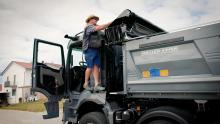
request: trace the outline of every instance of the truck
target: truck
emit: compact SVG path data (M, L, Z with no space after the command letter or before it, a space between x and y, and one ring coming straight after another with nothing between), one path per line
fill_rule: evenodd
M59 101L64 99L63 108L62 120L64 124L220 124L220 114L220 22L213 23L173 32L168 32L150 22L127 9L122 12L103 33L105 38L102 42L102 46L99 50L100 54L101 66L100 72L102 84L107 90L99 92L88 91L83 89L84 80L86 65L84 59L76 64L72 64L76 61L74 51L80 51L82 47L82 32L72 36L65 35L69 40L68 49L65 62L63 45L35 38L34 40L32 78L32 91L42 93L49 99L44 104L48 114L42 116L46 119L59 117ZM56 68L48 66L45 62L39 60L38 50L42 44L47 44L49 49L50 45L59 49L59 54L52 54L60 57L61 65ZM90 82L94 81L91 76Z

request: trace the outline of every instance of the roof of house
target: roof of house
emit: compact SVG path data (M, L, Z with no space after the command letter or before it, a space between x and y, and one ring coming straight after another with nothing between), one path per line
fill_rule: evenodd
M15 63L27 69L32 69L32 63L24 62L15 61L11 61L5 69L1 74L2 76L5 72L5 70L6 72L8 68L14 63ZM59 69L61 66L62 65L51 63L44 63L47 65L52 68Z
M62 68L62 65L53 63L45 63L46 65L52 68L59 69L61 66Z
M15 63L27 69L31 69L32 68L32 64L31 63L23 62L15 61L11 61L4 70L1 74L2 76L4 74L13 63Z
M14 62L19 65L27 69L32 69L32 63L23 62L13 61L11 62Z

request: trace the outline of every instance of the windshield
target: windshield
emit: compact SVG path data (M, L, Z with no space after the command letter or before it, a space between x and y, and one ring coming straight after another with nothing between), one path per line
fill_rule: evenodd
M79 62L80 63L83 59L84 61L84 57L82 51L78 49L72 49L71 54L71 59L70 57L71 61L70 59L71 63L70 66L72 67L76 66L80 66Z

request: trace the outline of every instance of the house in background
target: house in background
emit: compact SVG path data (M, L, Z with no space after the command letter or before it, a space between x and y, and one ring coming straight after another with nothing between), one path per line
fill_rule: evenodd
M27 97L32 93L30 92L31 86L31 80L32 64L30 63L14 61L12 61L5 69L2 73L2 80L4 84L4 91L8 93L8 103L11 104L22 102L26 101Z
M11 61L9 64L1 74L2 76L2 80L3 84L2 89L3 87L3 92L7 94L7 100L9 104L13 104L21 102L26 102L29 98L33 100L33 96L36 96L37 99L46 99L46 97L42 94L41 93L31 94L31 85L32 81L31 79L32 67L32 63L22 62L15 61ZM61 66L62 65L51 63L43 63L50 67L55 69L59 69Z

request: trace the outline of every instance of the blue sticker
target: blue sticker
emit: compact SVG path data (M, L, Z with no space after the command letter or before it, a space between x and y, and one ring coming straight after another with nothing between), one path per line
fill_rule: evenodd
M153 77L159 77L160 75L160 69L154 68L150 68L149 72L150 70L150 76Z

